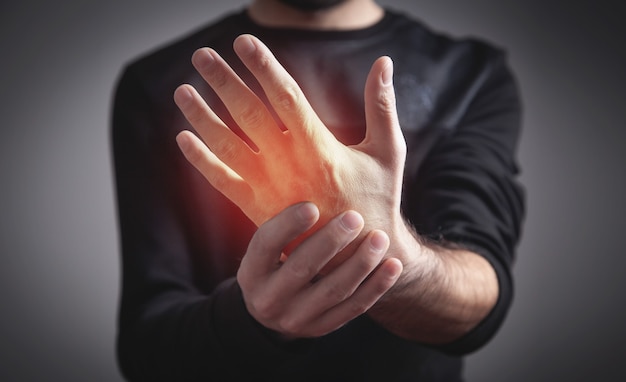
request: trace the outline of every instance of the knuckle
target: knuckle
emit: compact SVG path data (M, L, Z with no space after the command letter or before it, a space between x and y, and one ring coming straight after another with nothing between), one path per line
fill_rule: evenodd
M228 179L228 178L219 172L215 171L210 171L204 174L207 179L212 186L218 190L223 193L228 193L229 188L231 184Z
M312 265L308 263L297 262L293 262L285 268L290 273L292 277L298 280L309 280L313 278L317 272L317 269Z
M232 161L237 158L238 152L237 148L235 143L230 140L223 139L216 144L215 153L221 160L227 163Z
M324 296L328 299L336 303L346 300L351 294L351 291L344 288L337 284L331 284L326 286L324 292Z
M359 299L351 299L348 304L347 307L352 315L355 317L367 312L367 311L371 305Z
M269 320L275 315L276 307L275 303L272 299L260 297L250 303L250 304L256 315L259 319L264 320Z
M395 94L391 91L385 91L378 94L377 101L375 104L379 112L385 115L394 115L395 111Z
M212 88L216 89L223 88L228 85L229 79L226 73L226 72L220 69L215 69L217 70L213 70L207 74L209 82Z
M289 316L284 316L286 317L281 318L279 322L280 331L289 335L297 335L302 332L303 326L300 321L294 318Z
M249 127L262 126L265 121L265 116L260 107L249 105L239 114L239 121L245 126Z
M275 99L275 104L277 108L283 111L288 111L292 110L296 107L299 102L299 93L294 84L290 83L283 85L281 90L276 94Z
M260 52L257 56L255 62L254 60L257 69L262 71L269 70L271 67L273 62L272 58L268 54L264 52Z

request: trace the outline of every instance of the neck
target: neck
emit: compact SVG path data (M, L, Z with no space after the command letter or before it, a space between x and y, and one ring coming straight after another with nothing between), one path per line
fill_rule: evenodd
M277 0L253 0L247 11L251 19L260 25L271 27L276 27L323 30L350 30L366 28L381 20L384 14L383 10L374 0L347 0L333 7L317 11L304 11L287 5Z

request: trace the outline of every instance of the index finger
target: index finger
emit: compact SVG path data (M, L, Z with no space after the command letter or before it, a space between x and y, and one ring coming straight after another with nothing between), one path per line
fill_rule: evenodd
M280 260L283 249L287 246L287 244L313 226L319 218L319 211L313 203L307 202L303 202L289 207L274 217L262 224L254 235L249 244L248 249L240 265L238 277L257 279L273 271L280 266Z

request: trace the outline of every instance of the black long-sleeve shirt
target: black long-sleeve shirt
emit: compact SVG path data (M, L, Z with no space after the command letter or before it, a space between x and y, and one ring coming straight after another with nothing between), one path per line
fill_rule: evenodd
M130 380L160 381L213 380L330 381L453 381L461 379L462 355L481 347L496 333L511 303L513 287L511 268L523 218L525 197L517 182L516 147L520 130L520 101L517 87L502 51L475 39L456 40L434 32L404 15L388 10L384 18L372 27L351 31L316 31L260 27L250 20L245 11L237 12L134 61L124 69L116 90L112 122L112 134L122 251L122 289L119 319L118 356L122 372ZM362 140L365 129L363 91L367 74L376 57L387 55L394 60L394 79L400 123L408 145L402 212L420 234L431 239L463 246L487 258L498 275L500 294L496 307L477 328L453 344L435 347L407 341L394 336L363 315L337 331L320 338L281 344L248 314L234 276L255 227L236 206L211 187L180 153L174 138L182 129L191 129L171 98L177 85L192 83L226 122L236 130L236 126L217 97L193 69L189 59L196 49L207 45L217 50L255 91L261 89L233 52L232 41L241 33L252 33L265 42L299 83L314 108L331 131L347 145Z

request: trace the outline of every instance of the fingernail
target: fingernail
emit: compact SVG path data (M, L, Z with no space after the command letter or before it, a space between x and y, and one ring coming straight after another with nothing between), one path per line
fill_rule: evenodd
M393 62L391 58L387 57L386 63L382 72L381 76L383 85L387 86L392 84L393 78Z
M174 98L175 102L178 106L184 106L188 104L193 99L193 95L192 94L187 87L183 85L178 88L177 89L174 94Z
M253 53L256 49L256 47L252 41L251 37L250 36L242 35L236 39L235 49L236 49L238 53L243 54L249 54Z
M383 251L387 248L389 241L388 236L382 232L377 232L373 233L370 239L370 244L372 247L374 251L379 252Z
M347 231L352 231L360 228L363 223L363 219L362 219L361 215L353 211L348 211L343 214L340 220L342 224Z
M312 203L308 202L302 204L297 210L297 214L303 222L311 222L317 220L319 213L318 208Z
M182 132L176 136L176 140L178 145L180 149L184 152L189 148L190 144L188 137Z
M192 62L194 66L198 69L206 69L210 67L215 62L215 58L212 53L208 48L203 48L197 50L192 57Z

